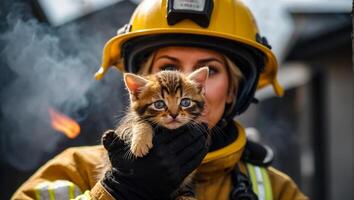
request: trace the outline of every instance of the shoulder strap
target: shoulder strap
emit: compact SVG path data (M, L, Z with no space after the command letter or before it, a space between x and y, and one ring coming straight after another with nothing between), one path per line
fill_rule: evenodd
M239 165L236 165L231 175L232 179L232 183L233 187L230 193L230 200L258 200L257 194L253 191L252 186L252 184L249 177L244 173L240 171Z
M273 200L271 183L269 177L268 173L265 167L262 167L250 164L251 163L246 163L248 174L251 181L253 190L257 195L259 200Z
M271 148L265 145L260 144L249 140L247 140L244 151L241 158L244 162L253 164L254 165L267 167L267 166L271 165L271 164L273 160L273 152Z

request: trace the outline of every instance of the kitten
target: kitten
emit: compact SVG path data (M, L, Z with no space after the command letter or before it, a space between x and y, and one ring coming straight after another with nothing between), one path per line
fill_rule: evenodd
M195 71L187 76L177 71L162 71L156 74L144 77L129 73L124 74L124 80L130 95L130 110L126 116L116 128L115 133L130 146L130 150L133 156L138 157L142 157L147 154L152 147L153 130L151 124L155 124L170 129L176 129L189 123L195 123L195 119L202 114L204 106L205 83L208 76L208 67L204 67Z
M184 125L196 123L196 118L200 116L204 109L204 103L205 85L209 71L208 67L204 67L195 71L188 76L176 71L162 71L158 73L144 77L129 73L124 73L124 81L130 95L130 109L114 131L117 136L129 145L131 155L135 157L142 157L148 153L153 146L152 141L154 132L151 124L162 126L168 129L176 129ZM194 172L192 172L183 182L178 189L171 195L177 200L195 200L194 196L192 181Z

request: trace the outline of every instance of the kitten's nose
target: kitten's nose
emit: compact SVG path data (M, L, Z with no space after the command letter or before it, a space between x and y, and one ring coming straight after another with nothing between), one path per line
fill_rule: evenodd
M178 112L177 114L171 113L170 112L170 116L174 119L178 116Z

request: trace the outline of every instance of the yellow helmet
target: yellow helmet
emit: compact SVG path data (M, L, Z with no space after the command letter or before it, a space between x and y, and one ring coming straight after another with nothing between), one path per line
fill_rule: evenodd
M247 108L253 97L256 88L261 88L270 84L278 96L282 96L283 90L276 79L277 69L277 61L268 44L266 38L260 36L256 23L250 10L239 0L200 0L196 1L184 0L145 0L137 7L130 20L130 22L118 30L118 35L108 41L105 46L103 52L102 64L99 70L95 75L96 79L102 79L103 76L111 66L115 66L121 71L126 71L137 72L138 61L143 59L150 52L159 47L175 45L188 46L195 46L209 48L222 52L235 62L246 77L244 83L240 83L242 88L238 95L237 109L237 113L241 113Z

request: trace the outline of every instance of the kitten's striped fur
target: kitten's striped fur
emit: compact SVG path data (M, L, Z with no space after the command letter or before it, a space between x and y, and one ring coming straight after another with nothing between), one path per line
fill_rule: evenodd
M119 124L115 132L122 139L129 145L132 155L136 157L141 157L147 154L152 145L153 129L152 131L151 123L171 129L175 129L187 124L191 124L195 123L196 118L201 115L204 107L204 87L208 74L208 68L204 67L197 70L188 76L176 71L162 71L156 74L145 77L127 73L124 77L125 83L130 95L130 110ZM156 102L162 103L165 107L158 109L156 107ZM188 106L182 106L189 104Z
M199 69L187 76L177 71L162 71L158 73L144 77L128 73L124 74L124 80L130 95L130 109L114 131L120 139L124 140L130 147L130 154L126 156L141 157L147 154L152 147L153 129L151 125L154 124L165 127L169 129L175 129L185 125L198 126L195 120L202 114L204 107L204 101L205 85L209 71L207 66ZM177 200L196 200L190 193L194 171L183 181L178 189L172 195ZM103 165L101 172L105 172L110 168L110 164ZM156 102L160 102L160 106L163 100L164 108L156 108ZM184 195L187 190L189 195Z

